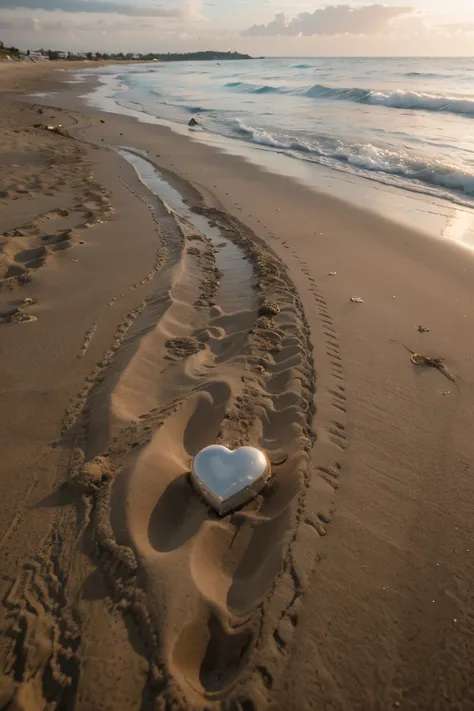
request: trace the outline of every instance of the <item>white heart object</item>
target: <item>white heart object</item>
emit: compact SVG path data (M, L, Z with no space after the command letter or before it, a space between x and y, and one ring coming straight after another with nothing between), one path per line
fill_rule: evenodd
M224 515L255 497L261 490L269 479L271 471L271 464L265 453L254 447L243 447L233 451L222 445L211 445L200 451L194 458L191 475L191 479L195 487L203 497L220 515Z

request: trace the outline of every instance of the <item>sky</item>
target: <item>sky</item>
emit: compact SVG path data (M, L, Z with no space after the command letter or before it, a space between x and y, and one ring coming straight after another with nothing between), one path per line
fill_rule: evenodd
M385 0L385 4L376 4L362 0L350 0L350 4L321 3L313 0L0 0L0 39L7 45L33 49L41 47L70 51L174 52L213 49L225 51L234 50L260 56L472 56L474 52L474 0Z

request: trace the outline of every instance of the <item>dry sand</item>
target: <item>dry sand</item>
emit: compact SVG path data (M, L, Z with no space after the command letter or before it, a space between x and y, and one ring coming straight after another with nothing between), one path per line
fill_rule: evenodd
M0 69L0 220L1 224L0 423L1 444L0 561L2 579L0 709L84 711L168 709L386 711L395 708L425 711L474 710L474 624L473 333L474 262L470 251L405 229L161 128L82 108L69 89L54 98L55 110L21 101L12 94L59 89L59 74L36 67ZM198 498L187 479L192 455L211 442L261 445L277 463L270 487L241 511L220 519ZM102 144L139 148L196 210L180 218L143 184L133 167ZM409 350L444 359L455 383L437 369L412 365ZM62 125L59 133L46 130L43 125ZM261 305L277 304L262 317Z

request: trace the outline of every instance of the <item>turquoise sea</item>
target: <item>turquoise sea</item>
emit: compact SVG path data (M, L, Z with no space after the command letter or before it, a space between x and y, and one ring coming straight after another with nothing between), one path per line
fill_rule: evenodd
M201 131L286 154L297 160L315 163L338 170L363 176L379 182L439 197L470 206L474 205L474 59L364 59L289 59L277 59L223 62L164 63L107 67L96 70L116 110L131 111L185 125L193 115L198 121Z

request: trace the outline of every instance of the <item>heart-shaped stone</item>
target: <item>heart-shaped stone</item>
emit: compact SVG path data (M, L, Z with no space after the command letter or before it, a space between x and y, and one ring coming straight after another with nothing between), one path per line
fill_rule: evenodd
M204 498L220 515L224 515L255 497L260 491L268 480L271 470L271 464L265 453L254 447L243 447L233 451L222 445L212 445L201 450L194 458L191 475L192 482Z

